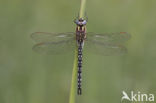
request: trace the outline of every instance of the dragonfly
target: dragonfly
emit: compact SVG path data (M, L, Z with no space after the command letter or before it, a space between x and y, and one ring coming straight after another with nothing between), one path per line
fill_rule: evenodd
M130 39L130 34L126 32L110 33L99 33L101 34L90 32L86 32L86 25L88 21L88 18L79 18L77 17L74 21L74 22L76 25L76 31L74 32L56 33L38 32L32 33L31 37L35 42L36 40L37 44L33 46L33 50L39 53L46 54L53 54L51 55L59 54L72 51L76 48L77 48L77 64L78 69L77 74L77 94L80 95L82 94L82 57L84 45L85 43L85 48L91 52L92 52L96 54L107 55L116 55L125 54L127 51L126 47L121 44L123 43Z

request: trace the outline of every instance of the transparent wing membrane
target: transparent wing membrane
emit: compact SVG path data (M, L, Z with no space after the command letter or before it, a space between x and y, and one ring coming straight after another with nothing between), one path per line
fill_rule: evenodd
M40 32L34 32L36 33L32 33L31 37L34 41L39 42L56 42L64 40L67 40L73 38L74 40L75 35L76 34L72 32L62 33L54 33Z
M91 52L96 54L107 55L117 55L124 54L128 51L127 50L124 45L123 47L123 43L129 39L130 39L130 34L129 34L125 32L115 33L110 33L98 34L89 32L88 34L87 32L87 37L85 41L85 45L84 46L88 52ZM31 35L31 36L33 40L37 42L37 43L38 44L34 45L33 50L40 53L45 54L59 54L69 52L73 52L76 45L75 33L71 32L63 33L57 33L59 34L53 33L40 32L36 32Z
M51 33L41 32L37 32L35 33L34 33L31 35L32 39L36 41L39 44L37 44L33 46L33 50L39 53L44 54L61 54L69 52L73 52L76 45L75 37L75 33L70 32L68 33L57 33L59 34Z
M69 53L73 52L75 47L76 47L76 41L72 39L69 39L69 40L58 42L45 42L37 44L33 47L33 50L39 53L44 54L55 54L53 55L57 54L61 54L69 52Z
M125 32L122 32L118 33L107 33L101 34L91 33L87 33L87 38L85 42L85 48L91 52L95 54L106 55L121 55L126 53L127 51L126 47L121 43L123 43L128 40L130 39L130 34L129 34Z
M85 44L84 49L85 47L87 51L88 49L88 52L96 54L108 56L113 55L122 55L126 53L127 52L127 48L126 50L125 46L119 44L105 43L98 42L92 41L86 41Z
M107 33L101 34L93 33L89 32L91 33L87 33L87 40L90 40L95 42L104 43L119 44L120 44L130 39L131 36L129 36L131 35L125 32L113 33Z

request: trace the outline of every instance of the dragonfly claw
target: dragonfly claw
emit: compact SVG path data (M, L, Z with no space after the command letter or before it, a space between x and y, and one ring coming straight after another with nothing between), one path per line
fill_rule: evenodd
M82 89L80 88L79 87L77 91L78 95L81 95L82 93Z

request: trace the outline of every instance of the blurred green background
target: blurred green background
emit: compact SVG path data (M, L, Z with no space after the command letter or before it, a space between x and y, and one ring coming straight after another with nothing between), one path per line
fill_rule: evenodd
M0 103L68 103L69 98L70 86L74 56L74 54L58 55L41 55L31 50L34 43L30 38L30 34L37 31L54 32L64 32L75 31L75 25L72 20L78 15L80 4L80 0L0 0ZM83 96L77 96L77 103L120 103L123 90L129 93L131 91L156 94L156 85L155 81L156 77L156 45L156 4L156 0L88 0L86 9L89 20L87 26L87 30L99 33L110 32L117 32L124 31L130 33L133 37L125 44L129 52L123 56L102 56L91 54L86 50L84 51L83 64ZM128 101L124 102L128 103Z

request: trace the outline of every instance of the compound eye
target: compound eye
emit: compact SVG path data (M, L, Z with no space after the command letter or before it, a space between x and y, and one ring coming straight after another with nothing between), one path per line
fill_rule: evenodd
M85 20L81 23L84 25L86 25L87 21Z
M78 26L79 22L78 20L77 20L74 21Z

